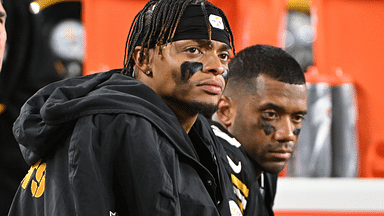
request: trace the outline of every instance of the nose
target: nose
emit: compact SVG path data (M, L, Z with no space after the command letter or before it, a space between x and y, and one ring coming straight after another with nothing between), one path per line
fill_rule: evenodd
M275 139L280 142L285 142L294 141L296 137L295 133L294 135L295 125L291 122L290 118L286 117L288 118L283 118L279 124L277 125L275 133Z
M204 65L203 71L207 73L212 73L215 75L222 75L226 71L226 67L223 64L221 60L217 54L213 51L207 56L207 57L206 61Z

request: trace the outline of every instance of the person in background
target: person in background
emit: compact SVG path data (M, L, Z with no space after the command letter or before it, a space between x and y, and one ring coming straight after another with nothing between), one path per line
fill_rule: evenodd
M6 215L18 186L27 172L29 168L23 158L18 145L12 133L12 127L14 122L19 114L21 106L40 88L50 83L60 79L54 67L54 62L52 58L51 60L49 47L46 43L47 39L42 32L42 23L40 19L29 12L29 6L30 0L2 0L0 8L0 115L0 177L1 181L0 188L0 215Z
M218 102L226 84L225 80L230 56L235 54L232 35L228 21L221 10L205 0L150 0L134 19L127 39L124 68L60 81L42 88L24 104L13 128L13 132L25 159L31 167L18 189L8 215L19 215L171 215L223 215L234 215L239 212L229 210L236 199L231 188L232 184L227 172L228 167L224 150L213 133L207 120L198 113L217 109Z
M294 150L300 131L304 117L307 112L307 95L305 78L300 66L294 58L280 48L266 45L257 45L246 48L237 54L229 64L228 84L219 102L219 109L212 117L212 127L226 151L231 170L231 176L234 190L237 196L239 206L244 215L273 215L273 205L276 192L277 174L284 169Z

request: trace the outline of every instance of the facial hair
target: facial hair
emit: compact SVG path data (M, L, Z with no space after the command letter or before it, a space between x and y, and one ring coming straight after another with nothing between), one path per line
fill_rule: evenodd
M188 103L188 104L191 109L191 110L203 115L208 118L212 118L211 117L218 109L218 105L216 104L210 104L198 102L193 101L193 102Z
M218 109L218 105L216 104L212 104L201 102L196 101L192 101L188 102L182 101L174 97L167 97L164 99L175 106L179 107L184 112L192 114L192 115L197 114L201 114L208 118L210 118Z

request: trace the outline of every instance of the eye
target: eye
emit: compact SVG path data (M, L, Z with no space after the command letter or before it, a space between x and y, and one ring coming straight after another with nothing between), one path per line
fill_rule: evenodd
M228 53L221 53L220 55L219 53L219 58L220 58L225 61L228 61L230 57Z
M294 115L292 119L292 121L298 124L303 122L304 118L304 115L300 114L296 115Z
M186 49L186 52L193 54L200 54L201 52L198 48L194 47L190 47Z
M262 118L265 120L273 120L278 118L278 113L276 111L272 110L267 110L262 113Z

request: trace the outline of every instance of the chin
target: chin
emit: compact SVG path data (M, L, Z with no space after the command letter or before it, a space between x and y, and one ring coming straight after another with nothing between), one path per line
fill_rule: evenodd
M217 103L210 103L194 101L189 103L190 108L196 112L197 113L202 114L207 117L210 116L218 110L218 106Z
M286 162L274 162L274 164L267 165L263 167L263 170L269 173L272 173L277 174L283 170L285 168Z

